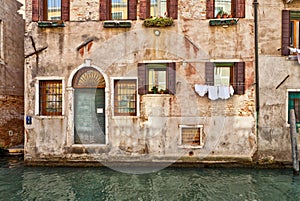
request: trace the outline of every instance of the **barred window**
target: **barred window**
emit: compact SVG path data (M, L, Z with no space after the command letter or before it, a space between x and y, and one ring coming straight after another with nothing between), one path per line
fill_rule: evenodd
M114 114L117 116L136 116L137 112L137 101L136 95L137 97L136 90L137 92L136 80L129 79L127 80L115 80L114 83Z
M39 107L40 115L46 115L53 116L62 115L62 82L61 80L55 81L48 81L42 80L44 81L39 81L39 85L40 101Z
M200 147L204 145L204 144L203 125L190 125L192 126L186 125L180 125L181 133L181 138L180 145L189 147L191 146Z

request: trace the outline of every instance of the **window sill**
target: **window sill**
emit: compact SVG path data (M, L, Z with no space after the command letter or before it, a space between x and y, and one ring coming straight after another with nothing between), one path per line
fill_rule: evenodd
M64 116L35 116L36 119L64 119Z
M239 20L239 18L222 18L218 19L212 19L209 21L209 25L212 26L224 26L237 25L237 24Z
M169 94L162 94L156 93L158 94L146 94L143 96L148 97L170 97L175 95Z
M63 21L39 21L38 23L38 27L43 28L48 28L61 27L65 27L65 25Z
M198 145L199 146L185 145L180 145L177 147L184 149L202 149L203 147L204 146Z
M132 22L127 20L122 21L112 20L110 21L104 21L103 26L105 28L131 28Z

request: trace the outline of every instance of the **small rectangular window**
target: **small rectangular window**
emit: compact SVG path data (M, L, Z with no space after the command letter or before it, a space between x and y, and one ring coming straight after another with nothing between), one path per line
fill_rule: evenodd
M232 15L232 10L231 12L232 5L231 0L214 0L214 4L215 10L214 12L215 16L220 15L221 18L224 15Z
M50 81L42 80L44 81L39 81L39 93L40 97L39 104L40 110L39 108L40 114L40 115L44 115L53 116L62 115L62 81L58 80L59 81Z
M148 80L149 85L148 86L148 92L151 93L156 93L164 91L166 91L167 87L167 83L166 68L167 68L166 64L147 64Z
M163 16L167 16L167 1L165 0L151 0L150 3L150 15L153 17Z
M186 125L180 125L180 130L181 136L180 141L180 145L186 147L202 147L204 144L203 125L190 125L192 126Z
M128 4L127 0L111 0L111 15L112 13L111 19L116 19L114 20L123 19L128 19Z
M290 112L289 114L290 109L294 109L295 113L296 121L297 124L300 124L300 92L291 91L289 92L288 93L288 123L290 123Z
M127 79L129 80L123 79L125 80L115 80L114 83L114 115L119 116L136 116L137 112L137 89L136 80L134 79Z
M61 13L62 9L61 0L46 0L45 5L46 5L46 9L45 9L47 12L46 11L47 17L46 21L47 20L53 20L53 21L57 20L61 20Z

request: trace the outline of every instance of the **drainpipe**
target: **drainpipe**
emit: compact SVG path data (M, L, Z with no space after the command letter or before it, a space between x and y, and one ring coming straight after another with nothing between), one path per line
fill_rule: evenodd
M256 128L257 144L258 146L258 137L259 119L259 111L260 107L259 94L259 77L258 58L258 20L258 6L259 4L257 0L254 0L253 4L254 6L254 29L255 37L254 41L255 49L255 93L256 111Z

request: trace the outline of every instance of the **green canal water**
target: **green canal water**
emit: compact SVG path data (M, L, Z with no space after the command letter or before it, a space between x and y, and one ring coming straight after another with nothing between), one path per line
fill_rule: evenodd
M292 169L263 169L213 168L166 168L156 172L145 174L130 174L118 172L107 168L50 167L32 167L24 166L21 158L9 158L5 157L0 159L0 200L31 200L66 200L70 201L77 200L127 200L131 201L174 200L182 201L201 200L207 201L208 200L216 201L220 200L257 201L261 200L272 201L285 201L283 200L295 201L300 200L300 176L293 176Z

